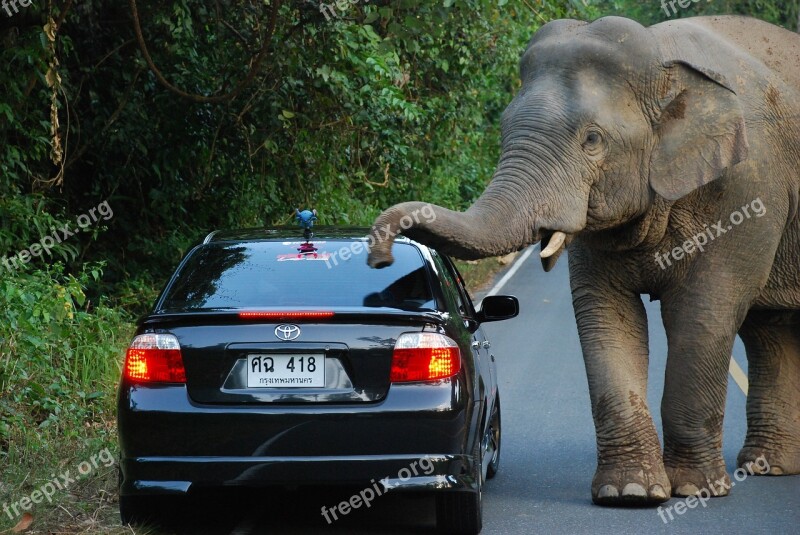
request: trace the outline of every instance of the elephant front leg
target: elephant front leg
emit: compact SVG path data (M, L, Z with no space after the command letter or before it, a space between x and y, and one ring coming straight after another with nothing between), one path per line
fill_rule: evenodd
M660 443L646 400L648 357L647 318L641 299L633 293L595 287L596 276L581 282L580 277L572 276L573 301L586 367L597 439L597 469L592 482L592 501L600 505L643 505L660 503L669 499L671 488L662 460Z
M722 429L730 359L737 328L744 315L743 306L730 303L717 303L688 299L684 293L681 299L662 301L662 314L668 339L669 349L662 406L662 417L664 432L664 463L671 482L673 496L703 495L707 497L727 495L732 485L726 470L722 454ZM692 291L689 295L703 295Z

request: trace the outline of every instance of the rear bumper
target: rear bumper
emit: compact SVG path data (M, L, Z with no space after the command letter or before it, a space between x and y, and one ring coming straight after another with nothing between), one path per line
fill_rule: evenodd
M474 489L474 458L465 452L472 452L477 414L462 381L456 378L433 384L393 385L382 402L341 405L282 405L234 406L197 404L191 400L184 386L120 386L118 418L121 450L121 495L187 493L195 489L232 486L341 485L369 486L375 484L398 490Z
M335 458L316 457L304 458L269 457L255 458L204 458L200 457L166 458L153 457L147 458L123 459L121 466L124 475L120 489L121 495L170 494L187 494L204 488L325 485L370 487L379 484L382 490L418 491L433 490L475 490L473 458L463 455L386 456Z

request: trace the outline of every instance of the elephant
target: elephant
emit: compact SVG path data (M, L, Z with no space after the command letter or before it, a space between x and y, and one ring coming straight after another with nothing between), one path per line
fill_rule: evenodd
M600 505L655 505L676 496L726 495L731 485L722 454L722 427L730 359L737 332L744 342L748 361L747 434L736 464L765 475L800 474L800 35L756 19L736 16L682 18L647 27L624 17L604 17L594 21L554 20L538 29L520 58L521 87L502 115L500 158L496 169L484 192L464 213L418 202L402 202L382 212L371 227L368 264L377 269L392 263L392 240L399 233L461 259L500 256L540 242L542 267L549 272L566 249L572 298L587 376L597 444L597 467L591 485L592 501ZM660 301L668 348L662 404L663 449L646 398L649 349L647 318L641 296ZM424 206L434 217L412 219Z

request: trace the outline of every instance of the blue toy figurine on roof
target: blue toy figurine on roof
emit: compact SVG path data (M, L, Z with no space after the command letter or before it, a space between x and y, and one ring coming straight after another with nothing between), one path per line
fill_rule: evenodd
M301 245L301 252L309 252L317 250L312 246L314 245L307 242L313 237L312 229L315 221L318 219L316 210L305 210L301 211L296 207L296 218L300 226L304 231L304 237L306 240L306 244Z
M296 219L298 220L300 227L305 230L309 230L313 227L314 221L318 220L316 210L306 210L300 211L299 208L296 208Z

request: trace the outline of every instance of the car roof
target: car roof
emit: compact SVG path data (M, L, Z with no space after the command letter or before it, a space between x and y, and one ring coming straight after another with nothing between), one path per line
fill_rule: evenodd
M204 244L220 242L232 243L240 243L258 241L268 241L305 240L303 230L297 226L275 226L277 227L224 230L216 230L207 235L203 242ZM332 239L367 239L370 229L369 227L343 226L316 226L312 229L313 235L310 241ZM412 241L402 236L397 236L395 241L403 243L411 243Z

